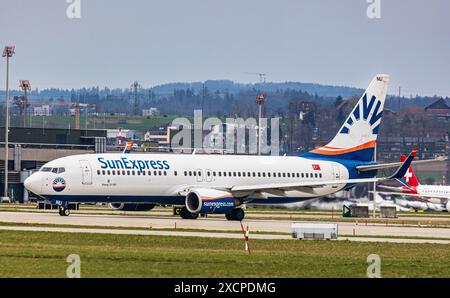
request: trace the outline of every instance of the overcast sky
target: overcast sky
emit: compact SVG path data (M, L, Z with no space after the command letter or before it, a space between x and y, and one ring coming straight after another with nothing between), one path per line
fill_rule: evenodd
M365 87L376 73L387 73L391 75L390 93L395 93L400 84L406 96L412 93L450 95L450 0L381 0L381 19L369 19L366 12L369 5L366 0L111 0L81 0L81 19L69 19L66 14L68 3L64 0L2 0L0 11L0 44L15 44L16 53L11 62L11 84L17 85L19 79L29 79L33 87L41 89L50 87L73 88L96 86L127 87L136 79L146 88L165 82L200 81L211 79L228 79L240 82L256 82L258 77L247 72L265 72L269 81L295 81ZM4 89L6 59L2 59L0 65L0 88Z

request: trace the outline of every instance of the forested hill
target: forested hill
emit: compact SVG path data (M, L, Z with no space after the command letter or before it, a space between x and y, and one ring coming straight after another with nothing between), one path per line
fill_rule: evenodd
M344 98L348 98L356 94L360 94L364 91L358 88L339 86L324 85L313 83L289 82L274 82L251 84L246 84L238 83L228 80L208 80L204 82L182 83L171 83L159 85L150 89L157 94L166 95L173 94L173 90L192 89L197 93L201 93L204 87L213 92L218 91L222 93L228 92L233 94L255 90L261 91L262 92L273 93L280 90L298 90L323 97L334 97L341 96Z

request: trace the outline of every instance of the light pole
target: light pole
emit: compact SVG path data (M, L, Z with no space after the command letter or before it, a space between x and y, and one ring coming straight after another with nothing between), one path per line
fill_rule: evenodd
M8 156L9 142L8 144L9 138L9 82L9 58L13 56L15 48L14 46L5 46L2 57L6 57L7 62L6 71L6 107L5 138L5 154L4 177L4 195L1 201L9 201L8 192L8 162L9 158Z
M20 80L19 83L20 83L19 87L24 91L24 94L23 101L21 102L23 110L23 125L24 129L26 127L27 109L29 105L27 95L27 91L31 91L31 86L29 80Z
M257 137L258 135L257 151L258 155L261 155L261 127L262 109L262 105L264 104L265 100L265 95L261 93L258 93L256 97L256 102L259 108L258 128L258 132Z

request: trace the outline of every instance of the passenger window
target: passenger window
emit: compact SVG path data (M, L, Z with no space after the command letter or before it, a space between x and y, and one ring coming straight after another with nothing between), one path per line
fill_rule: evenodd
M162 172L160 171L158 173L160 177L162 174Z
M97 175L100 175L101 171L99 170L97 170Z
M184 176L187 176L187 171L184 171Z
M198 176L201 176L202 174L202 172L200 171L198 171Z
M262 177L265 177L266 176L264 171L262 174Z
M283 173L283 177L286 177L286 173Z
M117 175L120 175L121 173L119 169L117 172Z
M238 172L238 177L241 177L241 172Z
M128 175L130 175L130 171L128 169L127 174Z
M189 171L189 176L192 176L192 171Z
M220 177L222 176L222 172L219 171L218 174L219 178Z
M164 176L167 176L167 172L165 171L163 171Z
M197 174L197 172L195 170L193 173L193 176L196 176Z
M281 177L281 173L278 173L278 177Z
M304 178L304 173L301 173L301 177Z
M267 174L269 178L271 177L271 173L269 171Z
M242 172L242 176L245 177L246 176L246 172Z
M112 175L115 175L115 170L112 170Z
M216 172L214 170L213 172L213 176L215 177L216 176Z
M174 171L174 176L177 176L177 171Z
M124 169L122 172L122 175L126 175L126 173Z
M111 175L111 174L110 170L107 170L107 175Z
M258 177L261 177L261 172L258 172Z
M233 172L233 177L236 177L236 172Z
M287 173L287 177L290 178L290 173Z
M102 170L102 175L105 175L106 171L105 173L105 170Z
M318 178L318 174L316 172L315 174L315 178Z
M225 178L227 176L227 172L224 172L223 175Z
M142 175L144 175L145 177L146 173L145 171L144 171L142 171Z

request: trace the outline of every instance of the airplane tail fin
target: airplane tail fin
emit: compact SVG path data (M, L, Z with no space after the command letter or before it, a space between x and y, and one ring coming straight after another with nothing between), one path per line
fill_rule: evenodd
M417 187L420 183L411 166L410 166L405 174L403 178L411 187ZM406 156L405 155L401 155L400 160L402 162L406 160ZM408 188L405 186L403 186L403 188Z
M303 154L300 156L332 159L345 159L362 161L367 162L373 160L374 150L381 121L389 79L389 75L379 74L373 78L370 84L349 115L331 142L324 146Z
M132 149L133 143L132 141L128 141L127 143L126 141L126 145L123 151L123 154L126 154L131 153Z

